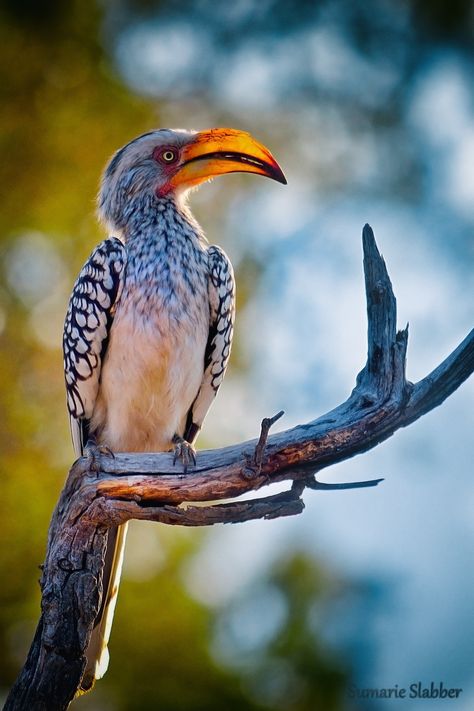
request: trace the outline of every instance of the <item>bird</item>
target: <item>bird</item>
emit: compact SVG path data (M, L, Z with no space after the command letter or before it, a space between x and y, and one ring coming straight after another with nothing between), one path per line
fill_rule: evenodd
M254 173L287 184L283 172L269 150L245 131L228 128L213 128L200 131L180 129L154 129L133 139L114 154L104 170L98 197L98 216L112 234L95 248L79 274L71 293L64 325L63 348L68 413L75 456L87 456L96 467L102 453L171 451L186 471L196 463L195 441L223 379L231 351L235 309L235 281L230 260L220 246L210 245L188 206L189 195L198 185L219 175L236 172ZM78 694L87 692L106 671L109 659L108 644L122 566L127 524L109 529L102 581L101 604L85 654L84 670Z

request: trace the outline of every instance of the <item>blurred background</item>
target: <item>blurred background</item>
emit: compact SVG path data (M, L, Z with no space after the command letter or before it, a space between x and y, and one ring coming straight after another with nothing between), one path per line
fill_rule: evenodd
M0 696L4 697L25 658L39 614L38 565L43 561L48 522L73 457L66 416L60 343L66 303L77 272L103 234L96 223L94 202L100 173L111 152L150 127L204 128L222 125L247 129L272 149L288 177L287 188L252 176L226 176L192 196L192 207L211 242L222 244L236 266L239 319L230 370L200 438L200 447L221 446L258 435L260 419L284 408L283 429L320 415L348 397L366 355L366 324L360 237L363 224L370 221L386 260L398 300L400 328L410 321L408 377L416 381L439 363L471 329L474 315L474 8L468 0L328 0L288 2L281 0L167 0L63 1L3 0L0 4L0 184L0 376L1 380L0 611ZM218 709L316 711L439 708L435 701L372 702L348 698L348 689L439 683L464 690L449 708L474 709L473 474L474 383L471 379L440 408L369 453L323 472L326 482L386 477L376 490L305 493L306 511L297 518L196 531L132 523L112 638L110 671L92 694L74 704L85 711L209 710Z

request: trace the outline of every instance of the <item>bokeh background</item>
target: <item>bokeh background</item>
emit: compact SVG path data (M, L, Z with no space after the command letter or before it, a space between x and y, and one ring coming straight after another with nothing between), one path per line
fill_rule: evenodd
M238 286L238 323L230 371L201 436L200 446L221 446L258 434L260 418L285 408L282 428L313 418L345 400L365 359L365 320L360 233L365 220L370 222L386 259L398 299L400 327L410 321L409 378L417 380L439 363L472 327L474 307L474 10L468 0L299 0L52 1L2 0L0 7L0 203L1 475L0 520L0 693L4 696L23 662L38 618L38 580L49 519L72 457L65 409L60 341L66 303L77 272L102 234L95 221L94 202L100 171L111 153L137 134L157 126L200 128L226 124L248 130L271 148L288 176L287 188L253 176L225 176L193 195L192 207L210 239L224 246L235 266ZM370 702L347 698L350 684L369 688L435 681L464 691L449 707L464 711L474 708L473 489L474 384L471 379L443 405L370 453L324 472L327 482L385 476L377 490L306 493L306 510L299 518L193 531L148 524L132 525L112 639L110 670L93 694L74 704L85 711L209 710L218 709L316 711L439 708L435 701Z

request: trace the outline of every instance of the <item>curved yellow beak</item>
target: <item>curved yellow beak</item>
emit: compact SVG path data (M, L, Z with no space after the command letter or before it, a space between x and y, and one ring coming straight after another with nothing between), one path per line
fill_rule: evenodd
M268 149L257 141L247 132L229 128L214 128L197 133L192 141L183 150L181 166L171 179L168 185L173 189L180 187L191 188L202 182L218 175L236 172L250 172L271 178L283 184L288 183L280 167Z

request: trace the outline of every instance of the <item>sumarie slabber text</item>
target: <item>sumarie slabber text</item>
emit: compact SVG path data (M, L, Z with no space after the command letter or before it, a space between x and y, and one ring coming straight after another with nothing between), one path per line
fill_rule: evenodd
M437 682L432 681L428 683L418 681L412 683L407 686L403 686L396 684L390 687L366 688L360 688L355 685L350 686L347 693L349 698L368 699L376 699L380 698L391 699L419 699L423 700L432 699L458 699L464 689L457 687L450 687L441 681Z

